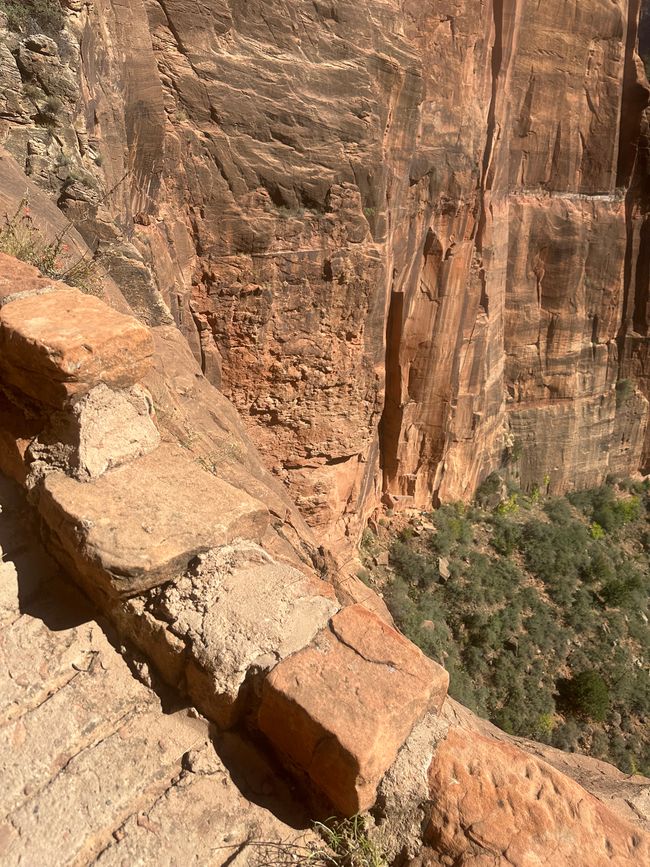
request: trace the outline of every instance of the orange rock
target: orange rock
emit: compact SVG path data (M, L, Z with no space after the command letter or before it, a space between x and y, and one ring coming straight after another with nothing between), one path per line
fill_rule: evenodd
M429 770L430 805L424 838L428 848L412 863L419 865L455 864L459 867L481 867L489 865L568 867L628 867L650 863L650 839L646 833L624 821L575 782L545 763L510 745L455 727L436 751Z
M51 406L62 406L70 397L86 392L100 382L126 388L142 378L151 366L153 344L149 331L134 318L117 312L98 299L74 289L65 288L51 293L26 296L9 302L0 309L0 373L7 384L41 403Z
M448 687L448 673L429 659L394 629L360 604L344 609L333 617L328 628L320 632L312 644L281 662L265 681L259 717L259 726L280 753L304 771L342 814L352 815L373 805L378 784L417 721L428 707L441 707Z

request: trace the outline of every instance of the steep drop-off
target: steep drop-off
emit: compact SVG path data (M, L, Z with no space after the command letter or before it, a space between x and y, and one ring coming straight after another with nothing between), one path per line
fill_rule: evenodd
M287 484L307 519L331 544L358 528L384 492L414 505L467 496L487 473L508 459L524 486L545 482L551 492L598 483L610 470L631 472L646 464L648 252L645 194L647 85L635 50L639 0L593 0L586 4L500 0L488 3L339 0L332 2L141 0L66 0L63 31L50 27L51 40L3 31L2 143L31 181L54 198L125 292L133 309L150 324L176 320L209 378L233 400L266 461Z

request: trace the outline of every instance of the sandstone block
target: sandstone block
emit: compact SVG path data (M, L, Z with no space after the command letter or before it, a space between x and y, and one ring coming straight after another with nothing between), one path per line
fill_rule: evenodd
M0 310L0 373L7 384L42 404L59 407L72 397L85 393L100 382L119 387L128 387L139 381L150 368L154 346L149 331L132 317L117 312L95 297L85 295L77 290L65 288L59 291L22 297L5 304Z
M166 582L186 570L191 560L203 551L220 546L240 537L259 540L268 526L268 513L263 504L205 471L178 446L163 445L150 454L128 464L109 471L95 481L80 483L59 472L50 473L44 480L39 508L50 533L52 546L61 560L81 579L101 586L112 594L130 595Z
M280 753L306 773L341 813L350 815L373 806L378 784L417 721L431 705L439 709L447 692L448 673L422 654L417 648L377 616L359 604L344 609L331 619L329 628L321 631L311 645L287 658L274 669L265 681L258 725Z
M172 626L175 635L184 637L191 649L186 672L188 692L199 709L223 729L235 723L246 704L246 679L252 671L261 672L272 668L278 661L308 645L339 607L330 584L302 573L287 564L275 561L259 546L248 542L209 552L201 557L199 566L194 572L162 590L153 610Z

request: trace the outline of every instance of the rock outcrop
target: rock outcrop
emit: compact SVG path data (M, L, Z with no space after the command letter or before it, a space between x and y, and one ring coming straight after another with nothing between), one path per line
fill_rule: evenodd
M260 728L281 756L308 774L315 788L344 815L351 815L374 804L377 785L415 724L428 711L441 708L449 684L446 672L361 604L341 610L332 585L318 578L304 561L294 565L264 546L272 528L269 510L261 501L219 477L218 469L204 467L181 445L151 439L156 405L141 383L152 365L153 339L148 328L95 298L56 283L47 293L28 294L18 281L0 309L0 330L6 350L0 366L1 383L16 416L29 413L37 433L22 439L9 424L2 433L11 457L6 466L23 483L42 520L43 537L51 553L117 627L119 633L152 660L169 684L190 697L195 706L223 730L246 719ZM127 438L133 448L124 450L124 437L116 437L110 409L133 396L134 388L148 400L150 426L135 425ZM77 424L80 446L87 441L86 424L96 442L96 473L79 476L79 451L53 437ZM24 307L41 300L42 316ZM330 708L336 707L341 717L328 720ZM87 406L92 399L94 411L88 419ZM301 723L291 725L290 713Z
M453 728L438 747L428 772L430 804L426 809L425 846L414 863L418 865L449 864L460 865L511 864L517 867L536 863L564 865L585 863L592 866L644 864L650 857L650 837L633 826L622 823L600 802L575 783L543 762L532 758L513 746L495 742L480 735Z
M0 463L22 484L38 514L45 544L101 612L101 626L69 630L58 617L72 616L80 601L57 583L41 588L40 573L19 578L3 567L0 610L8 622L1 644L6 661L0 727L0 760L7 783L0 846L6 863L122 863L131 858L156 860L181 852L214 864L250 863L263 851L307 855L318 843L298 836L237 793L195 712L161 715L152 692L133 681L108 641L124 642L122 653L146 684L164 692L161 676L177 699L188 700L220 731L252 732L301 784L310 813L374 811L376 844L392 860L410 858L413 865L443 863L521 863L553 853L576 864L587 837L596 838L598 857L626 866L646 857L647 837L560 774L515 748L458 727L450 729L441 714L449 675L365 605L342 607L332 586L317 576L299 545L293 546L262 502L246 491L265 484L242 462L237 488L178 443L151 438L158 417L153 397L136 378L132 359L101 361L102 347L129 330L126 316L106 310L97 362L79 366L75 380L60 379L60 364L41 365L43 341L26 341L19 355L6 354ZM63 317L48 318L45 330L54 360L71 357L75 348L93 346L91 326L104 302L76 293L59 284L40 297L70 314L74 327ZM22 393L14 368L40 369L42 378L75 383L66 397L40 403L31 383ZM0 313L0 323L9 346L24 326L14 310L26 298L18 278ZM136 411L136 425L118 437L109 409L123 401L132 409L145 401L147 425ZM93 472L80 472L82 448L93 441ZM240 838L235 814L265 836ZM173 363L165 379L168 391L179 376ZM4 508L0 510L0 544L5 545ZM129 771L117 776L110 769L126 761ZM156 345L150 330L134 322L147 336L146 345ZM176 823L182 822L190 835L189 847ZM56 442L57 430L78 438ZM183 367L178 345L170 357ZM53 567L39 554L44 575ZM38 740L44 725L54 738ZM78 823L72 802L85 818Z
M47 190L120 286L135 313L148 325L178 324L208 378L230 395L267 463L287 485L308 521L332 547L358 532L382 495L418 506L440 499L469 497L486 473L505 465L524 487L544 486L552 492L598 483L608 472L629 473L646 466L647 394L646 139L648 88L636 49L639 0L593 0L577 9L558 0L474 4L339 0L334 5L301 1L238 4L208 0L199 16L187 2L67 3L64 28L53 39L6 32L2 172L9 180L0 202L10 214L27 187L17 182L24 165L34 202ZM52 228L57 219L42 205L43 223Z
M0 777L0 860L3 865L34 864L51 867L73 864L121 865L126 863L232 865L247 867L256 863L263 850L255 841L278 849L322 844L314 834L297 831L266 808L268 802L283 804L286 821L298 825L305 823L304 812L263 756L233 736L230 753L246 758L247 780L234 782L223 758L215 751L207 721L169 695L160 695L135 677L105 619L63 581L59 568L39 545L29 509L16 486L0 476ZM135 661L143 675L148 671L146 661Z
M371 806L387 857L413 864L583 863L636 864L647 860L647 838L548 766L509 746L446 725L440 716L448 676L382 620L382 603L331 557L354 539L381 498L395 506L470 496L487 472L502 467L523 485L556 492L648 466L648 85L636 51L638 0L439 2L384 0L203 2L200 13L184 0L65 0L59 17L18 19L0 10L0 213L21 220L26 237L67 253L59 277L91 259L102 273L103 301L4 256L0 260L0 470L26 489L49 549L107 620L142 678L152 683L149 664L217 728L253 730L314 798L348 815ZM237 823L257 823L273 844L290 833L239 795L193 716L162 714L154 693L134 682L103 635L59 628L46 615L55 598L39 601L39 618L25 615L34 586L4 587L0 608L8 623L1 642L7 658L0 762L7 781L0 850L9 863L117 863L188 855L179 817L203 829L194 854L203 863L250 864L249 840ZM221 785L218 822L210 814L214 777ZM100 715L95 688L117 697ZM43 726L55 733L51 744L36 743ZM79 700L79 716L54 711ZM66 807L77 801L83 824Z

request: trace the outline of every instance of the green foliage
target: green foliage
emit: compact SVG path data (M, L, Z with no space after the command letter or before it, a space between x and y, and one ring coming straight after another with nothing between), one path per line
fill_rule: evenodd
M436 532L418 535L402 531L390 547L391 580L384 588L385 599L398 625L426 653L446 667L450 674L450 695L512 734L536 738L564 749L587 751L616 763L623 769L650 773L650 742L642 727L650 712L650 680L642 662L650 657L650 631L647 626L650 562L649 486L617 480L590 491L529 502L527 511L497 508L502 482L495 476L477 499L492 508L444 506L430 515ZM448 578L440 576L439 557L448 559Z
M286 867L299 864L305 867L388 867L388 863L377 844L372 840L364 816L357 815L347 819L330 818L324 822L314 822L314 829L323 840L324 846L311 842L306 844L299 838L294 842L288 841L276 842L249 840L248 844L251 850L252 867Z
M334 867L387 867L387 863L377 846L369 837L364 817L357 815L349 819L340 820L330 819L325 823L315 822L315 828L321 835L332 853L322 864Z
M575 715L601 722L605 719L609 705L609 691L607 685L601 675L592 669L580 673L571 678L558 680L558 692L562 705Z
M475 495L475 501L481 506L489 506L494 498L498 496L501 490L502 484L502 480L498 473L493 472L484 480L478 488Z
M10 30L21 33L41 32L53 37L57 36L63 28L65 21L65 16L59 0L0 0L0 10L6 14L8 26Z

